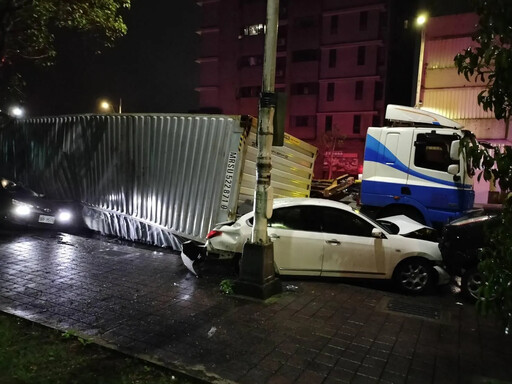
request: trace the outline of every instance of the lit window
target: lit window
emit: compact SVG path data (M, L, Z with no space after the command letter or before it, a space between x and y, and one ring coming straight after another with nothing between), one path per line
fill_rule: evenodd
M255 24L244 27L242 31L242 35L245 36L255 36L264 34L266 31L266 27L265 25L260 23L261 24Z

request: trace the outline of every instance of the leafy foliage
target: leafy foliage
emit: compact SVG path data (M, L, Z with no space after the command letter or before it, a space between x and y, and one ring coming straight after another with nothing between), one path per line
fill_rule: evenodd
M455 56L454 60L459 74L463 74L468 81L472 79L485 83L487 88L478 95L478 102L485 111L493 111L496 119L505 121L507 132L512 111L512 27L512 3L508 0L473 0L479 17L478 27L472 39L476 44Z
M469 132L466 132L461 146L467 155L467 164L470 175L474 175L479 169L478 180L482 178L494 185L498 184L502 192L509 194L503 205L503 212L501 216L501 225L493 231L490 237L490 245L484 249L479 267L484 279L484 285L479 289L480 297L477 303L477 308L482 314L495 313L501 316L507 325L505 331L510 332L512 318L512 199L509 192L512 190L512 146L499 147L477 142L475 136ZM481 81L487 87L478 95L477 102L486 111L493 111L496 119L505 121L505 138L508 137L509 125L512 109L512 2L508 0L473 0L479 20L477 29L473 36L474 46L455 56L454 60L459 74L463 74L467 80Z
M482 260L479 265L479 270L483 274L485 283L479 288L480 297L477 303L477 308L482 314L495 313L502 317L505 324L505 333L512 333L512 238L511 234L512 222L512 199L508 198L505 202L500 224L491 235L491 244L483 250Z
M54 43L56 31L64 29L88 33L102 47L112 46L115 40L127 33L127 28L119 12L124 8L129 9L131 0L75 0L71 1L53 0L0 0L0 84L1 99L5 99L8 94L20 93L20 82L19 75L15 69L22 61L32 61L44 65L49 65L54 63L56 52ZM5 86L10 83L10 88Z
M230 295L234 293L234 288L233 290L234 282L230 279L225 279L221 281L219 287L221 292L227 295Z
M482 250L479 269L482 274L484 283L479 289L479 298L477 302L477 310L483 314L494 313L501 317L506 325L505 329L507 333L512 332L512 220L512 198L510 193L503 205L503 209L500 219L500 225L493 229L490 235L490 244ZM477 170L481 170L477 176L478 180L483 179L493 184L497 183L504 194L512 191L512 147L508 146L501 147L478 142L471 132L465 130L461 148L466 155L467 163L467 168L470 175L475 175Z

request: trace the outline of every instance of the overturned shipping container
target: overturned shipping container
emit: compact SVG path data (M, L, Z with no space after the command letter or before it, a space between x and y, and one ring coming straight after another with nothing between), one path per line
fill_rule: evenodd
M83 203L85 220L89 227L102 233L179 249L181 238L203 241L214 224L235 218L236 214L252 209L256 169L256 119L247 116L175 114L124 115L83 115L35 118L4 124L0 130L0 175L20 181L51 198L72 199ZM286 134L284 147L273 147L272 185L275 197L293 196L309 197L316 148Z

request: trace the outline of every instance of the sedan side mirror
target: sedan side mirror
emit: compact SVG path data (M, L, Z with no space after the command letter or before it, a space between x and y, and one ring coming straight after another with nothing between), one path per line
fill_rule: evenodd
M452 175L457 175L459 172L459 165L457 164L452 164L448 166L447 172Z
M381 229L377 228L373 228L371 233L372 237L380 239L385 238L385 237Z

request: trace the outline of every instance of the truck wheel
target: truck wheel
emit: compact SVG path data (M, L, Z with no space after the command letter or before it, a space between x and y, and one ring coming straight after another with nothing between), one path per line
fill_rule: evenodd
M461 284L461 289L464 296L470 299L475 300L479 298L478 290L482 283L482 277L477 267L475 267L468 270L463 274Z
M395 270L394 275L394 279L400 289L405 292L411 294L421 294L429 289L433 282L433 276L434 276L432 268L427 262L419 258L414 258L412 259L408 259L400 263Z
M418 223L425 224L425 220L421 212L415 208L409 206L401 205L391 205L386 207L378 214L378 218L382 218L387 217L398 215L404 215L418 222Z

